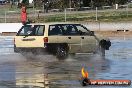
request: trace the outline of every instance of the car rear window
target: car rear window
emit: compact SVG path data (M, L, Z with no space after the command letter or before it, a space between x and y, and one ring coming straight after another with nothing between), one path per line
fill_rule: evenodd
M27 26L22 26L20 30L18 31L17 36L43 36L44 35L45 27L44 25L25 25Z

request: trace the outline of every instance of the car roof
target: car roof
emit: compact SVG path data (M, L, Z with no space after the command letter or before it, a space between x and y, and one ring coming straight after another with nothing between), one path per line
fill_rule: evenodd
M72 22L74 23L70 22L53 22L49 23L36 23L26 24L29 25L50 25L63 24L78 24L80 23L76 23Z

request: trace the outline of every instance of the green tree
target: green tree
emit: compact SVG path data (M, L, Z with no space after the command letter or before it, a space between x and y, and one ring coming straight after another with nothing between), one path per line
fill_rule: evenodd
M26 5L29 5L29 0L22 0L21 4L22 3Z
M48 8L51 9L62 9L71 7L74 8L78 8L82 6L85 7L99 7L109 5L107 6L112 6L116 4L116 3L119 4L123 4L127 3L127 0L34 0L35 3L34 3L36 7L41 7L45 4L47 3L45 2L49 2L49 4ZM27 3L29 1L27 0L23 0L23 3ZM45 3L42 3L43 2Z
M99 7L107 5L111 6L115 4L123 4L127 3L128 0L83 0L83 6L90 6L91 1L92 2L94 3L92 3L94 7Z

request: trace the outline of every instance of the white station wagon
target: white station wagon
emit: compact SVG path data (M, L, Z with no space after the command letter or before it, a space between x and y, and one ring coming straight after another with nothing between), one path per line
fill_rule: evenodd
M14 51L17 52L31 52L36 53L39 51L50 54L56 55L57 58L66 58L69 54L84 53L94 53L98 51L100 51L102 56L106 55L105 54L105 50L109 50L109 48L111 45L111 43L109 39L107 38L102 37L104 36L95 35L93 31L91 31L87 28L81 24L77 24L73 23L72 24L68 23L45 23L43 24L31 24L23 25L19 31L18 32L14 39Z

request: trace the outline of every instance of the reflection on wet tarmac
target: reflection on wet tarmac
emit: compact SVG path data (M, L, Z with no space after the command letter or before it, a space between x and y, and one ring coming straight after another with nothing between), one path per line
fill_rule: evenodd
M111 38L112 44L112 46L109 51L106 52L106 58L103 58L96 54L96 55L87 54L81 55L83 54L77 54L74 58L70 57L64 60L60 61L53 56L49 55L39 55L35 56L32 54L30 54L31 58L30 57L26 58L23 56L19 54L14 53L13 50L13 38L9 37L2 38L0 38L0 88L44 88L42 87L49 88L83 88L80 84L79 80L81 76L81 68L84 66L87 71L88 69L90 79L132 79L132 74L131 76L132 71L131 69L132 63L131 55L132 57L132 50L131 46L132 40L131 38L120 38ZM113 88L115 87L108 87L107 88ZM103 87L96 87L97 88L101 88ZM105 87L102 88L106 88L107 87Z

